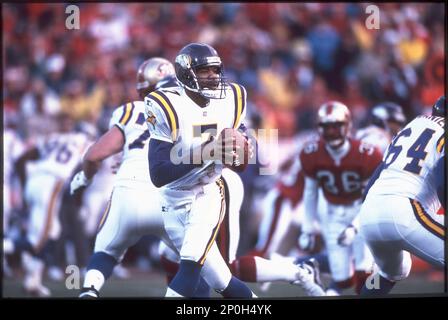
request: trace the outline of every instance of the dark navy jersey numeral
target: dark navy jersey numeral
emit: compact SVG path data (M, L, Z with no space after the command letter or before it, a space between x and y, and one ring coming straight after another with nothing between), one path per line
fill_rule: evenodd
M69 162L72 156L72 151L68 148L69 147L65 144L58 149L58 152L56 156L56 161L60 163L64 164Z
M140 112L137 118L136 123L140 125L143 125L145 122L145 115L141 112Z
M144 148L144 146L146 142L150 137L150 132L147 130L145 130L139 137L130 144L129 145L129 150L137 148L140 149Z
M193 125L193 136L196 137L201 137L202 141L202 143L208 141L210 138L210 136L216 137L217 135L217 125L218 124L215 123L211 124Z
M384 168L387 168L395 161L402 150L402 146L400 145L397 146L397 143L400 138L404 136L405 137L409 137L411 134L411 128L407 128L399 133L393 140L387 151L387 154L385 158L384 164ZM391 156L393 157L388 161Z
M427 153L425 149L432 137L435 132L436 131L431 129L427 128L419 135L414 144L409 148L406 154L407 157L413 159L409 163L404 166L403 170L417 174L420 174L422 167L418 164L427 157ZM399 133L394 139L387 151L384 163L385 163L384 168L388 167L396 160L398 156L401 152L403 148L401 145L397 145L397 141L402 137L408 137L412 134L411 128L407 128Z
M413 160L405 166L403 169L416 174L420 174L422 168L419 164L420 161L425 159L427 154L424 150L428 144L432 137L435 132L435 130L430 129L426 128L418 138L414 144L410 147L407 153L407 157Z

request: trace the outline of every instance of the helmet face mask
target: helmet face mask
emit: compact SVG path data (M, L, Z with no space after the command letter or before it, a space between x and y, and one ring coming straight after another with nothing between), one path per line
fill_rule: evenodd
M349 135L351 127L351 117L348 108L342 103L335 101L331 101L323 104L318 111L318 130L321 137L331 148L336 149L342 146L347 139Z
M319 123L319 132L323 139L329 146L333 148L337 148L341 146L345 141L348 134L348 127L347 123L343 122L335 122L331 123Z
M221 99L225 98L226 85L223 73L223 64L215 49L208 45L197 43L192 43L180 50L175 60L175 67L176 77L181 86L190 91L198 94L207 99Z

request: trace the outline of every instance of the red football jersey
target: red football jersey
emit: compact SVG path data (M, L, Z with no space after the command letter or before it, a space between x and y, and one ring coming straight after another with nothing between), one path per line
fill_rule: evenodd
M349 139L350 148L346 155L341 158L338 164L325 147L325 142L321 139L318 141L308 143L301 152L300 157L304 175L317 180L319 185L323 190L324 195L328 202L335 204L349 204L362 197L362 182L368 179L382 160L382 155L380 151L372 145L366 144L354 139Z

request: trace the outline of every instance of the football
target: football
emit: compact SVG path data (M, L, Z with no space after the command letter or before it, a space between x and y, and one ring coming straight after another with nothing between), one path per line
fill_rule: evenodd
M223 164L227 167L234 171L238 172L242 172L247 168L249 157L249 146L247 138L239 131L235 129L231 128L226 128L221 132L223 144L225 139L229 137L233 137L233 149L232 151L233 155L233 159L222 159ZM238 152L236 147L238 144L240 147ZM224 148L224 144L222 147Z

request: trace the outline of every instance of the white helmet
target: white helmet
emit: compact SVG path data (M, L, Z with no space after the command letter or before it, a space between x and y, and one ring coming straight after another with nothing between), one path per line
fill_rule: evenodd
M319 133L325 142L332 148L339 148L345 141L350 133L351 125L351 117L349 109L343 103L335 101L328 101L321 106L318 111L318 127Z

